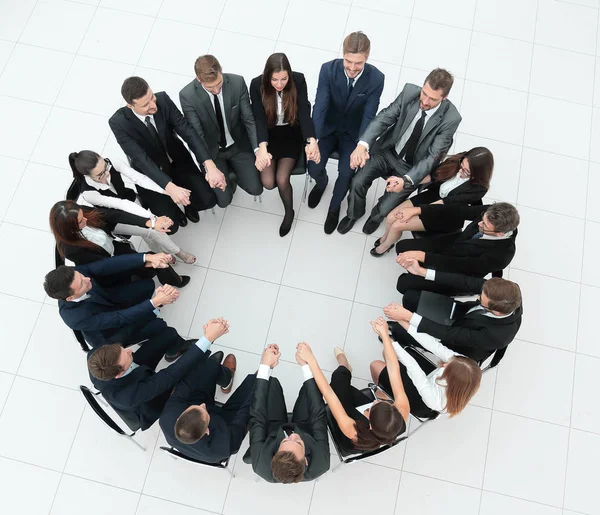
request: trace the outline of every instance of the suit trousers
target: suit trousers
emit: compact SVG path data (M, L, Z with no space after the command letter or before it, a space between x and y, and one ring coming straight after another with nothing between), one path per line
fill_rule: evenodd
M405 174L397 171L398 166L406 169L402 172L408 172L411 167L398 157L392 148L371 154L365 166L355 174L351 182L348 205L348 217L353 220L357 220L365 214L366 208L366 197L369 189L374 181L378 178L387 178L393 176L399 177ZM392 192L386 192L379 198L370 215L374 221L380 222L396 207L407 198L416 188L411 186L398 193Z
M141 336L147 336L148 332L155 331L155 334L150 333L150 338L134 352L133 359L136 364L148 366L150 369L154 370L165 354L176 352L179 345L179 336L175 329L167 327L163 320L157 318L146 325L150 328Z
M404 273L399 276L397 283L397 290L405 296L416 291L428 291L445 295L450 296L462 294L476 294L481 292L464 292L458 291L454 288L445 285L439 284L434 281L429 281L422 277L413 275L409 273Z
M267 411L268 427L270 428L275 425L281 425L288 422L287 410L283 390L279 380L275 377L271 377L269 380L269 385L267 401Z
M350 156L356 146L356 141L352 139L348 133L333 133L329 135L319 139L319 148L321 156L321 160L319 164L309 161L308 166L309 175L315 180L317 188L324 190L328 183L328 178L326 167L328 161L333 151L337 150L339 155L338 166L338 176L335 183L332 196L329 207L329 211L334 211L340 208L341 204L349 190L352 179L355 171L350 168Z
M217 205L222 208L226 207L231 203L235 189L235 183L250 195L257 196L263 192L263 188L259 173L255 166L255 156L250 152L241 149L235 143L226 149L220 149L216 158L215 163L218 169L224 174L227 181L227 186L224 192L217 188L213 189L217 198Z
M160 253L163 252L171 254L176 254L181 250L166 233L160 232L150 228L146 228L125 224L117 223L113 232L114 234L127 235L133 235L140 236L152 251L156 253Z
M198 168L188 153L186 156L178 158L171 163L169 174L172 178L175 185L191 190L190 201L191 208L200 211L210 209L217 204L217 199L214 192L210 187L203 173Z
M136 187L140 201L143 207L150 210L155 216L167 216L173 221L173 225L170 227L171 231L169 234L175 234L179 228L179 223L184 214L180 207L174 203L170 196L143 188L137 185Z

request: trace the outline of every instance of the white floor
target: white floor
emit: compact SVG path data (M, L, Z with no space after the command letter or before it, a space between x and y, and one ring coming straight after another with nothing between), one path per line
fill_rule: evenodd
M600 188L600 67L597 63L598 0L211 0L0 0L0 267L3 271L0 283L0 512L4 514L55 515L118 513L124 515L278 514L323 515L333 513L512 515L600 514L597 496L600 435L597 394L600 347L594 334L600 294L600 209L593 196ZM179 90L192 78L194 58L208 51L217 55L226 71L243 74L248 81L261 72L266 57L275 50L287 52L294 69L304 72L313 99L320 63L339 56L343 35L359 28L372 38L372 62L387 74L381 106L386 106L407 81L421 83L429 70L438 65L450 69L457 79L450 97L464 117L455 140L456 151L483 144L493 151L497 164L489 198L517 203L522 216L517 253L507 276L521 285L526 302L522 329L498 371L485 375L482 390L459 418L433 423L405 444L371 461L343 467L316 482L291 486L254 483L250 467L234 458L235 477L174 461L157 450L163 440L156 426L138 437L146 452L112 434L84 404L76 386L87 383L85 357L57 314L56 303L43 297L42 277L53 265L53 240L47 225L48 208L62 197L70 180L67 153L86 148L121 156L106 120L120 105L120 83L131 73L145 77L155 91L166 90L177 103ZM276 192L264 193L262 205L239 190L232 206L180 231L176 240L199 256L197 265L177 267L194 278L176 305L163 311L183 335L197 336L208 317L225 316L231 323L231 333L218 342L238 355L238 380L255 369L264 343L278 342L285 358L277 370L291 404L302 379L292 354L296 341L310 341L324 369L334 370L333 346L344 346L361 385L368 379L368 362L380 355L380 347L368 324L387 302L400 299L394 288L399 269L390 253L378 261L367 254L375 238L362 235L359 223L352 234L325 236L322 229L327 201L313 211L300 203L302 180L294 181L298 220L288 238L277 236L282 210Z

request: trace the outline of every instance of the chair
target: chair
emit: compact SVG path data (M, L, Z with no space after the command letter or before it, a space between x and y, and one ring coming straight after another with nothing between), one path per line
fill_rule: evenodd
M218 463L210 463L192 458L186 456L176 449L172 447L161 446L160 449L166 453L174 459L180 459L189 462L208 467L227 470L231 477L235 477L233 472L228 467L230 457Z
M136 441L133 437L140 428L139 421L135 421L132 417L127 417L127 415L115 409L115 411L132 432L129 434L124 431L110 416L102 407L96 398L101 392L93 392L87 387L81 384L79 388L83 396L88 404L103 422L110 428L118 434L127 438L145 452L146 448Z
M303 192L302 197L302 202L306 202L309 182L312 180L308 172L306 157L304 149L302 149L300 157L297 161L296 166L291 174L292 176L305 174L305 180Z

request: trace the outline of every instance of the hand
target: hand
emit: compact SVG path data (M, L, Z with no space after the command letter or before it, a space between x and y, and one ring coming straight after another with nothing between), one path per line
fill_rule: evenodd
M271 164L272 156L268 151L266 147L260 147L256 153L255 167L261 172L268 166Z
M312 138L311 137L310 142L305 148L307 160L311 160L317 164L320 162L320 151L316 139Z
M204 163L206 171L206 179L208 183L211 188L218 188L224 191L227 185L227 183L224 175L216 166L211 160L210 163L212 164L207 164L208 160Z
M297 344L296 361L302 366L309 363L310 361L314 360L314 356L311 347L305 342L301 342Z
M395 213L396 220L405 223L409 222L412 218L420 214L420 208L416 207L408 207L406 208L398 209Z
M389 192L394 192L398 193L402 191L404 188L404 182L401 178L393 176L386 179L386 191Z
M401 304L395 303L391 303L385 306L383 311L387 318L398 322L405 321L410 321L413 313L404 308Z
M269 344L263 351L261 358L261 364L268 365L272 369L278 365L281 354L279 351L279 347L275 344Z
M395 261L402 266L402 262L406 259L413 259L419 262L424 262L425 258L425 252L421 251L407 251L400 254L399 253Z
M398 256L399 258L398 263L407 270L410 274L418 276L425 277L427 272L427 270L419 265L419 262L415 259L407 257L400 257L404 255L402 254Z
M169 182L165 187L166 193L170 196L174 203L179 204L186 206L190 204L190 197L191 191L187 189L177 186L173 182Z
M165 216L161 216L156 219L154 228L156 231L166 233L171 232L170 228L173 224L173 222L169 217Z
M382 317L378 317L376 321L371 321L370 323L375 333L382 337L389 334L389 327L387 321Z
M225 334L229 333L229 325L227 321L221 317L217 319L211 319L203 326L204 336L212 343L217 339Z
M146 253L145 256L145 266L150 267L155 269L160 268L167 268L172 261L172 257L171 254L159 253L154 254Z
M174 303L179 297L179 291L174 287L170 285L163 285L155 290L154 296L152 300L155 307L157 307Z
M364 145L358 144L354 151L352 153L350 157L350 165L351 169L357 170L358 168L362 168L366 163L370 156L368 151Z

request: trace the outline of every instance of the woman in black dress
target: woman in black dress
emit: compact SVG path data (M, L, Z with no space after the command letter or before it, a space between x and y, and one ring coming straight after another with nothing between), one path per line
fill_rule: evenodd
M250 94L256 126L259 148L256 154L256 167L261 173L261 181L266 189L277 187L285 209L285 215L279 231L282 237L289 233L294 218L293 201L293 193L290 177L304 148L307 160L320 161L320 154L311 117L311 108L308 100L306 83L303 73L292 72L289 61L284 53L275 53L268 57L263 73L251 81Z

